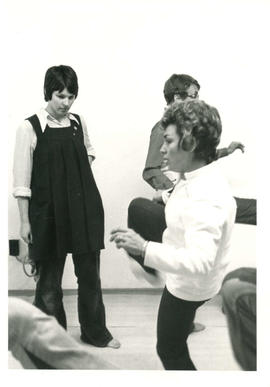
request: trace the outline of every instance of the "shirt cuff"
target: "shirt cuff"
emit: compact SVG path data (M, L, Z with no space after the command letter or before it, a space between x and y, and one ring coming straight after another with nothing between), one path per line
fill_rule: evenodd
M87 151L87 155L92 157L93 159L93 161L96 157L94 150L90 148L88 148Z
M145 250L144 261L144 265L153 268L155 268L155 263L153 259L152 258L153 253L155 253L155 249L159 247L155 245L160 245L160 243L149 241L146 246Z
M13 195L15 198L20 197L29 197L30 199L31 195L31 189L30 189L26 187L15 187L13 191Z

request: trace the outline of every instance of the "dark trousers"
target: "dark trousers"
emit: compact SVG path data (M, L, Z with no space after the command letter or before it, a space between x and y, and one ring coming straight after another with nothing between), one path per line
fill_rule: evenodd
M137 198L132 201L129 206L128 211L128 227L132 229L142 236L146 240L157 242L162 242L162 234L166 227L164 209L164 205L161 205L144 198ZM144 270L149 273L155 274L155 269L150 268L146 266L142 265Z
M105 314L105 309L102 297L100 275L100 256L99 252L91 252L90 254L72 255L78 286L78 313L81 330L82 340L99 347L106 346L112 338L112 336L106 327ZM65 257L52 259L49 261L40 262L37 266L39 276L36 287L34 305L48 315L53 315L66 330L67 324L63 303L63 294L61 285L66 257Z
M162 235L166 227L164 208L166 207L162 204L157 203L145 198L137 198L132 200L129 206L128 211L128 227L131 228L141 235L144 239L149 240L156 242L162 242Z
M231 342L235 358L243 369L249 371L256 371L256 296L256 268L241 268L231 272L225 277L221 291L223 303L223 309L226 314Z
M162 295L158 313L157 328L157 352L165 369L168 370L196 370L196 369L190 357L187 343L187 339L192 326L197 308L201 306L205 301L196 302L192 301L185 301L174 296L165 288Z

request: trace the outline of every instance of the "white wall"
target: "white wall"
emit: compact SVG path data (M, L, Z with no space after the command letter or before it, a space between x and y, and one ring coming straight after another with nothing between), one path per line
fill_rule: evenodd
M255 146L259 101L254 108L254 96L259 95L266 68L258 59L264 53L265 35L263 30L267 24L268 1L246 1L138 0L88 0L21 1L11 0L5 5L9 13L8 56L9 60L8 79L9 86L8 115L9 150L8 154L9 172L9 238L19 238L19 220L16 202L12 195L12 160L16 128L21 121L44 105L42 90L45 71L52 65L69 64L75 69L79 78L79 95L71 110L84 115L88 124L90 137L97 152L97 158L93 166L95 177L103 199L106 217L106 250L102 252L102 281L105 288L147 287L146 283L136 280L130 272L123 252L117 250L109 241L109 232L113 227L126 224L126 210L131 199L138 196L151 197L153 191L142 179L141 175L145 160L151 127L160 118L165 103L162 92L165 80L173 73L188 73L201 83L201 98L218 108L223 122L223 134L221 146L226 145L232 140L241 140L246 146L246 154L237 153L218 162L231 182L234 194L243 197L256 197L255 172ZM231 254L234 266L255 263L255 227L237 225ZM9 289L33 288L33 281L24 277L20 265L11 257L9 263ZM71 261L69 258L64 277L64 288L76 287Z

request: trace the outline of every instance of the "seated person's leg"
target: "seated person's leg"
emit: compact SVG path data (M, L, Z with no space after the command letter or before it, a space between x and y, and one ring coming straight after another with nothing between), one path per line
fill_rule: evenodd
M8 348L11 352L14 357L20 362L23 368L32 369L38 368L39 369L53 369L49 365L31 353L28 349L30 349L32 344L31 343L32 337L33 325L35 317L34 313L35 309L32 305L20 299L12 297L9 297L8 310L8 324L9 322L8 331Z
M166 227L164 205L159 203L154 202L148 199L142 198L135 198L130 204L128 210L128 227L131 228L141 235L144 239L153 241L158 242L162 242L162 234Z
M255 284L242 281L236 278L232 278L225 281L221 291L223 302L223 307L227 318L230 337L232 346L236 359L244 370L256 370L256 286Z
M239 268L234 270L226 274L226 275L223 281L223 284L227 281L231 279L238 279L244 282L247 282L256 285L256 268L248 267L241 267Z
M165 219L164 206L163 204L160 204L144 198L135 198L130 204L128 210L128 227L132 229L142 236L144 239L153 241L158 242L162 242L162 234L166 227ZM147 267L142 264L143 270L149 274L156 275L156 270Z
M254 225L258 224L257 223L257 210L256 206L257 202L255 199L240 198L236 197L235 198L237 205L236 219L235 222L238 223Z
M69 335L58 323L54 317L47 315L31 304L19 299L11 298L9 300L9 348L12 352L14 347L18 344L30 354L32 360L39 359L35 368L75 369L115 369L115 366L103 360L96 355L92 354L90 348L80 344Z

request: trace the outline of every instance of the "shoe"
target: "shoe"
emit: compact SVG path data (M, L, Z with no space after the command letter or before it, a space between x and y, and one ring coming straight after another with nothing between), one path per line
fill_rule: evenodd
M199 332L205 330L206 327L204 327L206 326L200 323L194 322L192 326L191 332L189 333L194 333Z

